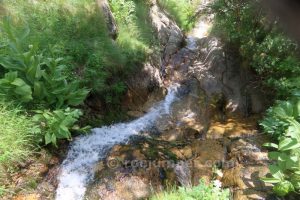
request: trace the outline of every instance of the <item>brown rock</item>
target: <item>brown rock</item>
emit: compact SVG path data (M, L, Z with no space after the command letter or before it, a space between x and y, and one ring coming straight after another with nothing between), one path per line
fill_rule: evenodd
M197 184L200 179L204 177L204 180L209 181L211 178L213 174L212 168L216 165L222 164L225 158L225 150L223 146L217 141L213 140L207 140L205 141L197 141L193 142L191 146L194 156L198 156L194 159L192 159L192 169L191 169L193 176L192 174L193 180L193 184Z
M268 167L266 166L254 166L244 167L240 165L231 169L227 169L223 171L223 175L222 182L224 187L237 187L241 190L243 195L242 196L246 194L249 195L250 195L249 191L260 191L260 192L256 194L263 194L268 192L272 189L270 184L266 184L262 181L259 179L269 173ZM241 192L239 192L235 195L240 196L241 196ZM235 199L244 199L241 197L237 198ZM249 200L249 196L247 196L248 198ZM247 193L248 190L248 194Z
M40 196L39 194L28 194L26 195L19 195L13 198L13 200L39 200Z
M241 189L244 189L246 187L241 177L241 171L242 167L243 166L239 165L235 167L230 169L226 169L223 171L223 175L222 180L221 180L224 187L237 187Z
M233 196L233 200L250 200L248 199L255 200L265 200L267 198L268 194L268 193L263 192L251 189L247 189L243 190L240 190L234 191Z
M128 115L131 117L138 118L144 115L144 113L139 111L128 111L127 114Z
M192 158L193 154L191 146L187 146L182 149L180 151L185 158L185 159L189 159Z
M122 200L126 199L127 200L132 200L141 199L149 197L151 191L146 181L136 176L132 176L130 177L126 177L122 178L115 183L114 183L112 188L110 189L106 187L100 186L102 187L98 187L98 192L97 192L101 199L105 199Z
M258 119L255 115L251 118L242 118L238 116L233 116L235 117L228 118L224 123L220 122L212 122L207 133L206 137L209 139L217 139L225 137L233 138L254 136L258 134L257 128L257 124L256 124Z

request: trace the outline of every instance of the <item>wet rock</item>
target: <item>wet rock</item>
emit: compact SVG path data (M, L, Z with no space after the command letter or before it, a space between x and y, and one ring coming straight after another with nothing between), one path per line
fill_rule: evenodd
M191 175L190 166L186 162L184 163L179 163L175 165L174 170L174 171L176 175L176 177L178 181L181 185L182 186L188 187L192 185L191 179Z
M257 127L257 122L258 118L255 116L250 117L252 118L245 118L238 116L232 116L227 119L223 122L217 121L212 121L206 135L206 138L211 139L217 139L226 137L233 138L245 137L254 136L258 134Z
M199 130L198 130L194 128L189 128L191 127L188 128L184 130L186 132L184 134L189 138L195 139L200 137L200 133Z
M124 177L117 181L118 182L111 183L111 186L107 186L102 185L97 188L97 194L95 198L91 198L93 199L97 199L96 197L102 199L125 200L123 199L130 200L142 199L150 196L150 189L145 181L141 178L137 176L131 176L129 177Z
M186 160L192 158L193 157L193 153L192 148L191 146L185 146L184 148L180 150L181 154L183 155Z
M170 129L172 130L163 131L162 135L159 137L163 140L171 142L172 141L182 140L184 138L184 134L182 130L180 129Z
M166 116L164 116L156 122L155 125L158 131L162 133L167 131L171 130L172 126L173 128L174 126L175 125L173 121L170 117Z
M30 194L26 195L19 195L16 197L12 199L14 200L39 200L40 198L39 194Z
M268 194L264 192L259 191L252 189L247 189L243 190L240 190L234 191L233 196L233 200L250 200L248 199L255 200L263 200L267 199Z
M223 176L222 180L223 186L228 187L234 187L239 189L238 191L234 193L234 199L264 199L268 194L271 190L271 185L267 184L260 180L260 178L266 176L269 172L268 167L266 166L250 166L244 167L240 165L237 166L233 168L224 170L223 172Z
M144 160L145 158L145 157L141 151L142 150L137 147L139 146L123 145L117 145L113 147L114 148L110 151L109 155L106 160L117 160L122 161L139 160Z
M245 166L247 167L243 168L240 175L243 181L246 188L250 188L259 191L270 191L271 187L271 184L264 183L262 180L260 180L261 177L265 177L269 172L268 166Z
M205 141L195 141L195 142L191 144L193 154L196 158L192 160L192 169L193 184L194 184L198 183L201 178L204 178L208 182L211 178L213 174L212 170L213 166L222 164L222 163L225 159L225 149L222 145L222 144L217 141L213 140L207 140Z
M176 147L173 148L169 150L172 152L175 156L176 154L177 159L182 160L186 159L185 155L184 155L180 149Z
M254 141L253 140L259 140L264 139L261 137L257 137L251 140L249 139L239 139L231 143L228 148L228 155L229 159L237 159L238 162L244 164L244 165L257 164L255 165L262 164L260 165L266 164L269 162L268 153L261 150L261 146Z
M245 185L240 176L241 174L241 172L242 166L240 165L236 166L234 168L226 169L223 171L222 184L225 187L237 187L241 189L245 189Z
M131 117L136 118L138 118L144 115L144 113L139 111L128 111L127 114L128 115Z

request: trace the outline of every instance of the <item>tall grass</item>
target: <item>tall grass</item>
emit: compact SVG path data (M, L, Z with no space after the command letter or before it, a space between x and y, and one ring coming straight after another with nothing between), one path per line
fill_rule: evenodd
M125 50L125 54L130 57L133 62L144 61L149 54L152 53L153 48L159 44L152 28L151 22L149 18L149 7L147 1L133 0L109 0L112 10L117 22L119 29L119 36L117 40L118 44Z
M175 20L179 27L185 31L188 31L193 28L195 24L195 20L194 16L198 7L201 2L201 0L158 0L160 6L169 13L171 17Z
M34 140L34 136L33 132L34 124L26 115L24 115L20 109L6 103L0 102L0 161L0 165L4 165L7 166L20 161L25 160L28 156L32 154L34 146L35 141Z

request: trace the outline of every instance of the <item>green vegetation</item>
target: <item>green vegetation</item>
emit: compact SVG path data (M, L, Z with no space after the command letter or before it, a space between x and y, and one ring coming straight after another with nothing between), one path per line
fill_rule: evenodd
M3 166L9 167L10 165L14 165L14 163L27 159L32 153L32 150L36 147L32 146L35 137L34 122L24 113L22 111L19 107L14 106L7 103L1 102L0 105L0 167Z
M88 95L97 96L103 104L104 110L107 114L98 125L103 122L109 123L123 116L121 109L121 100L127 89L125 82L129 75L134 73L154 50L158 47L158 43L151 27L151 23L148 16L149 8L146 2L135 0L126 1L116 0L109 1L118 24L118 37L115 42L110 38L104 18L96 1L92 0L66 0L38 1L22 0L18 1L10 0L2 0L0 7L0 97L2 103L0 107L1 130L0 135L0 163L1 175L10 174L6 166L21 161L34 153L38 146L52 144L57 147L59 140L64 139L70 140L73 133L81 133L87 131L88 127L80 128L78 124L82 124L80 117L87 114L80 110ZM11 102L19 105L18 110L4 102ZM1 185L0 195L8 191ZM89 115L83 118L91 118ZM88 123L93 123L91 119Z
M17 30L13 28L11 20L9 18L2 21L1 28L4 37L6 35L6 41L3 48L6 53L0 57L0 63L3 68L4 78L0 79L0 93L2 98L8 100L13 100L24 105L29 110L34 107L54 109L58 109L62 107L76 106L82 103L88 94L88 90L79 87L79 82L74 79L69 81L65 75L64 76L66 66L59 63L63 61L63 58L53 58L45 57L42 53L38 53L39 49L36 47L38 46L30 45L27 49L25 41L27 38L30 31L28 27L19 34ZM45 131L41 131L39 132L45 135L45 143L48 144L51 142L56 146L56 138L67 139L71 139L71 135L68 129L72 127L79 117L79 111L70 112L70 108L67 108L64 113L62 110L53 111L56 115L56 126L57 131L54 131L52 127L47 125L53 124L53 119L43 112L43 118L36 114L35 118L37 123L45 123ZM51 139L49 139L49 131L51 131ZM66 116L73 116L75 119L68 117Z
M236 49L244 62L255 70L259 77L268 89L272 91L272 95L276 95L277 99L281 99L285 101L279 101L272 107L267 112L265 117L260 124L264 132L271 135L275 141L264 145L272 150L269 153L269 158L275 162L269 166L271 177L263 178L264 182L274 183L274 192L279 196L284 196L294 191L299 192L300 162L299 158L300 154L300 107L299 94L300 84L299 80L300 70L300 62L297 50L297 45L284 34L278 27L276 21L268 21L263 9L258 0L254 1L238 1L218 0L213 3L212 8L215 14L215 23L211 33L222 39L232 49Z
M63 106L76 106L83 102L88 93L88 90L79 87L79 82L75 80L68 80L68 76L64 75L66 71L66 65L61 64L65 58L52 58L44 56L42 53L38 53L38 47L34 45L29 45L28 49L25 42L30 31L27 27L24 32L21 32L21 35L17 35L17 30L14 29L10 20L5 19L1 27L4 34L7 38L4 49L7 55L0 56L0 63L3 68L4 73L4 78L0 80L0 92L2 96L10 99L14 99L21 103L32 103L43 104L48 107L54 107L59 108Z
M150 54L154 49L158 43L157 39L153 31L149 17L149 7L147 1L131 0L109 0L109 1L119 29L119 34L117 40L118 44L125 50L125 55L130 58L132 63L146 60L146 56Z
M169 191L166 191L162 193L160 193L149 199L151 200L200 200L198 199L205 200L229 200L230 198L230 193L229 189L222 189L213 185L212 183L208 185L202 180L201 180L199 185L190 188L182 187L177 188L179 189L174 188Z
M300 87L299 81L300 69L300 61L297 55L297 45L281 32L275 22L270 22L267 18L260 5L258 0L254 1L236 1L218 0L211 6L215 14L215 22L212 30L212 34L217 36L224 40L231 48L237 49L240 55L246 63L248 63L259 75L265 85L275 91L278 98L286 98L295 89Z
M300 101L299 97L295 97L288 101L280 101L274 106L269 109L266 116L261 124L264 129L264 131L274 136L277 142L275 143L268 143L264 145L271 148L275 150L269 152L269 158L275 161L275 163L269 166L270 171L272 176L271 178L262 178L266 182L275 184L273 189L275 193L279 196L284 196L291 192L295 191L300 192L300 133Z
M149 9L147 2L133 0L129 1L115 0L109 1L118 24L119 34L116 42L110 38L102 13L95 0L72 0L38 1L31 3L27 0L16 1L4 0L2 6L4 11L0 14L3 18L1 27L0 70L3 75L0 80L0 92L1 98L18 102L32 115L38 113L35 117L35 121L40 128L46 144L52 143L56 145L56 139L71 139L70 131L75 126L78 131L76 124L82 112L72 107L81 105L89 93L94 96L98 96L104 104L107 114L103 120L105 123L121 117L120 106L121 100L127 88L125 82L128 75L133 73L147 58L158 45L157 39L153 33L148 15ZM62 127L56 127L59 123Z
M187 31L194 27L196 20L195 21L195 16L197 9L201 2L201 0L158 0L159 5L165 10L169 13L169 14L175 21L182 30Z
M86 0L82 1L76 0L69 0L63 1L57 0L49 2L47 1L37 1L33 4L25 0L19 1L4 1L4 4L7 9L7 13L14 17L16 22L21 23L26 22L31 30L28 41L29 45L38 43L39 49L44 51L45 56L65 58L62 63L68 66L65 73L70 77L79 79L86 87L91 89L91 92L98 95L109 104L118 103L120 97L124 92L125 88L123 80L126 75L124 72L130 71L129 69L123 70L131 58L126 57L119 46L112 41L108 34L102 14L97 6L95 1L91 0Z
M48 110L42 111L36 111L37 113L34 117L33 121L38 122L36 123L40 124L41 132L44 133L45 140L45 144L49 144L51 143L55 145L57 145L57 139L71 139L71 134L70 130L77 130L81 129L79 127L74 125L82 114L80 110L68 108L64 110L62 109L52 111L52 112ZM81 131L83 130L82 128Z
M34 153L38 146L51 144L57 147L59 140L71 140L73 133L86 131L88 127L81 128L79 125L85 110L81 110L88 96L99 98L107 114L102 121L108 123L122 117L121 101L127 90L126 81L151 55L160 51L159 43L153 31L149 17L149 1L135 0L108 0L118 26L118 36L115 41L110 36L102 13L95 0L53 0L49 1L13 0L2 0L0 7L0 155L0 167L5 177L9 167L26 159ZM217 0L210 6L215 14L215 22L211 33L225 42L227 47L234 50L243 61L243 66L251 67L259 77L258 82L262 82L269 92L275 95L278 100L267 112L260 124L264 132L272 136L272 141L264 145L270 149L269 156L273 163L269 165L270 175L261 179L274 185L273 190L279 196L285 196L292 192L300 193L300 60L298 54L298 46L282 32L275 21L269 21L257 0L234 1L226 0ZM182 200L189 199L225 200L230 198L229 189L222 189L211 184L206 185L202 180L199 185L189 188L180 187L158 194L150 199ZM201 0L158 0L159 5L176 21L180 28L187 32L195 25L195 13ZM28 182L31 188L36 188L37 184L36 179ZM0 196L7 191L6 186L0 185ZM158 152L152 151L152 157Z

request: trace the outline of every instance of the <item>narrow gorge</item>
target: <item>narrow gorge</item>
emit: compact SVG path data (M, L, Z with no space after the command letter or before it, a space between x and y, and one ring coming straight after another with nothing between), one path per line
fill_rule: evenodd
M246 0L68 0L24 0L20 1L0 0L0 199L7 200L222 200L299 200L300 181L300 63L297 33L290 30L290 23L284 24L285 16L276 9L276 3L269 7L267 2ZM293 12L292 6L286 6Z
M256 121L259 115L265 108L265 100L263 96L252 82L254 78L248 70L243 68L239 60L230 55L218 39L209 36L209 31L213 18L205 4L199 5L200 16L195 28L185 36L174 22L154 3L151 7L150 15L159 38L164 47L161 61L151 61L160 67L156 68L150 63L145 65L145 70L150 70L148 76L154 76L149 81L157 81L156 85L166 91L166 95L162 101L157 103L150 98L151 103L147 102L146 109L152 104L150 109L128 111L140 117L131 122L116 124L109 127L95 128L90 135L77 138L71 146L66 159L62 164L58 178L59 182L56 196L56 200L105 199L137 199L146 198L151 194L151 190L157 191L163 188L165 182L187 185L196 184L202 177L208 181L212 179L214 166L218 168L224 173L219 179L228 187L235 188L235 199L250 198L259 199L265 197L268 188L260 183L259 177L269 172L266 165L268 161L267 153L261 150L264 138L257 129ZM131 79L133 90L139 91L145 80L138 73L136 79ZM146 95L158 95L155 93Z

